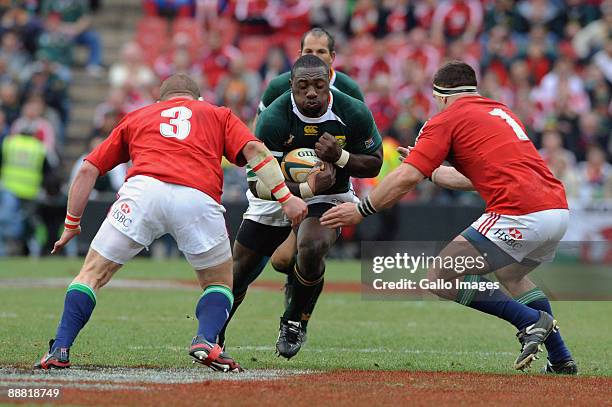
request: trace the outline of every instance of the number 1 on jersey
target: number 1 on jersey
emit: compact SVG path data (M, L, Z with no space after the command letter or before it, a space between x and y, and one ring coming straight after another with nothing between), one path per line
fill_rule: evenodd
M170 118L169 123L160 123L160 134L165 137L172 138L176 138L180 140L183 140L188 137L191 129L191 124L189 120L192 116L192 112L189 108L182 106L178 106L160 112L162 117Z
M490 115L500 117L512 128L516 135L519 140L530 140L526 134L521 126L506 112L499 108L495 108L489 112Z

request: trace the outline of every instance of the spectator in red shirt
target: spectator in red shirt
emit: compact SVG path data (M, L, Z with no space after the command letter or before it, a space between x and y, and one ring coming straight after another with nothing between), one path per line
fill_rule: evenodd
M381 134L386 134L397 117L399 106L391 91L391 81L389 76L382 73L379 73L373 80L373 91L368 94L367 101L377 126Z
M291 37L301 37L302 34L310 29L310 0L275 0L266 11L267 22L271 25L282 38Z
M232 15L239 24L239 31L240 35L265 35L269 33L271 29L270 25L267 19L267 10L270 5L270 0L229 0L230 6L227 12Z
M376 32L379 18L379 12L373 0L358 0L350 19L350 26L351 32L355 35L366 33L373 34Z
M216 88L222 76L228 72L231 60L240 56L242 52L232 45L223 45L220 33L212 29L206 36L207 43L201 63L202 74L207 78L208 85L213 88Z
M474 41L482 26L483 16L483 8L481 3L477 0L447 0L438 5L433 16L432 33L434 40L439 44L443 44L444 38L451 39L463 38L466 42L470 43Z

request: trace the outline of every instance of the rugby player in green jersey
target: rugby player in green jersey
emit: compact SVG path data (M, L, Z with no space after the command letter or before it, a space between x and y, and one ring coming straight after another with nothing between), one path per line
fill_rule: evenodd
M297 253L295 265L291 271L295 281L289 288L289 300L280 323L279 337L276 348L279 355L290 358L298 352L303 342L305 332L301 323L302 315L322 288L325 265L325 257L338 236L339 230L328 230L320 225L318 218L326 210L342 202L354 202L356 198L350 187L350 177L370 178L377 175L382 164L382 142L371 113L364 103L339 91L330 89L329 65L313 55L305 55L298 59L292 69L290 90L279 97L260 114L255 133L279 160L284 154L297 148L312 148L321 160L323 169L311 174L305 183L287 182L289 189L305 199L309 207L308 217L294 231L297 237ZM251 172L248 177L249 183L249 205L234 244L234 304L230 318L243 300L249 284L260 274L269 257L291 232L291 227L283 215L278 203L271 200L271 194Z

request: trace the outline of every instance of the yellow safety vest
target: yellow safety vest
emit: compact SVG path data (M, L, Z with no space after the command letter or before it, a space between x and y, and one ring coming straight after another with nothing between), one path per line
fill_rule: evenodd
M20 199L31 200L37 197L41 188L43 177L43 169L46 152L43 143L39 140L32 136L18 134L9 136L5 139L2 145L2 167L0 171L0 180L4 188Z

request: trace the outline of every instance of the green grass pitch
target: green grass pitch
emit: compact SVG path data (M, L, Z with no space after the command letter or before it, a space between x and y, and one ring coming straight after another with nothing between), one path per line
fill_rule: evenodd
M275 356L274 349L282 307L282 291L252 289L228 331L227 349L245 368L336 369L376 369L512 373L512 363L519 350L514 328L501 320L449 302L427 301L363 301L360 294L324 291L310 323L307 343L291 362ZM71 360L74 365L178 367L190 366L187 348L197 328L193 311L200 292L196 289L134 289L106 287L99 293L97 306L91 319L71 350ZM53 336L62 309L65 288L44 288L38 284L28 287L28 281L59 278L69 279L77 273L82 261L57 258L34 261L23 259L0 260L0 366L30 367L45 351L48 339ZM612 351L610 347L612 302L573 302L559 301L553 303L553 310L583 375L612 375ZM118 272L116 279L196 280L194 274L184 260L158 262L138 258ZM353 261L329 261L325 281L360 282L360 264ZM268 268L259 279L281 281L282 276ZM7 286L9 280L19 279L23 287ZM530 372L538 372L543 362L535 362Z

